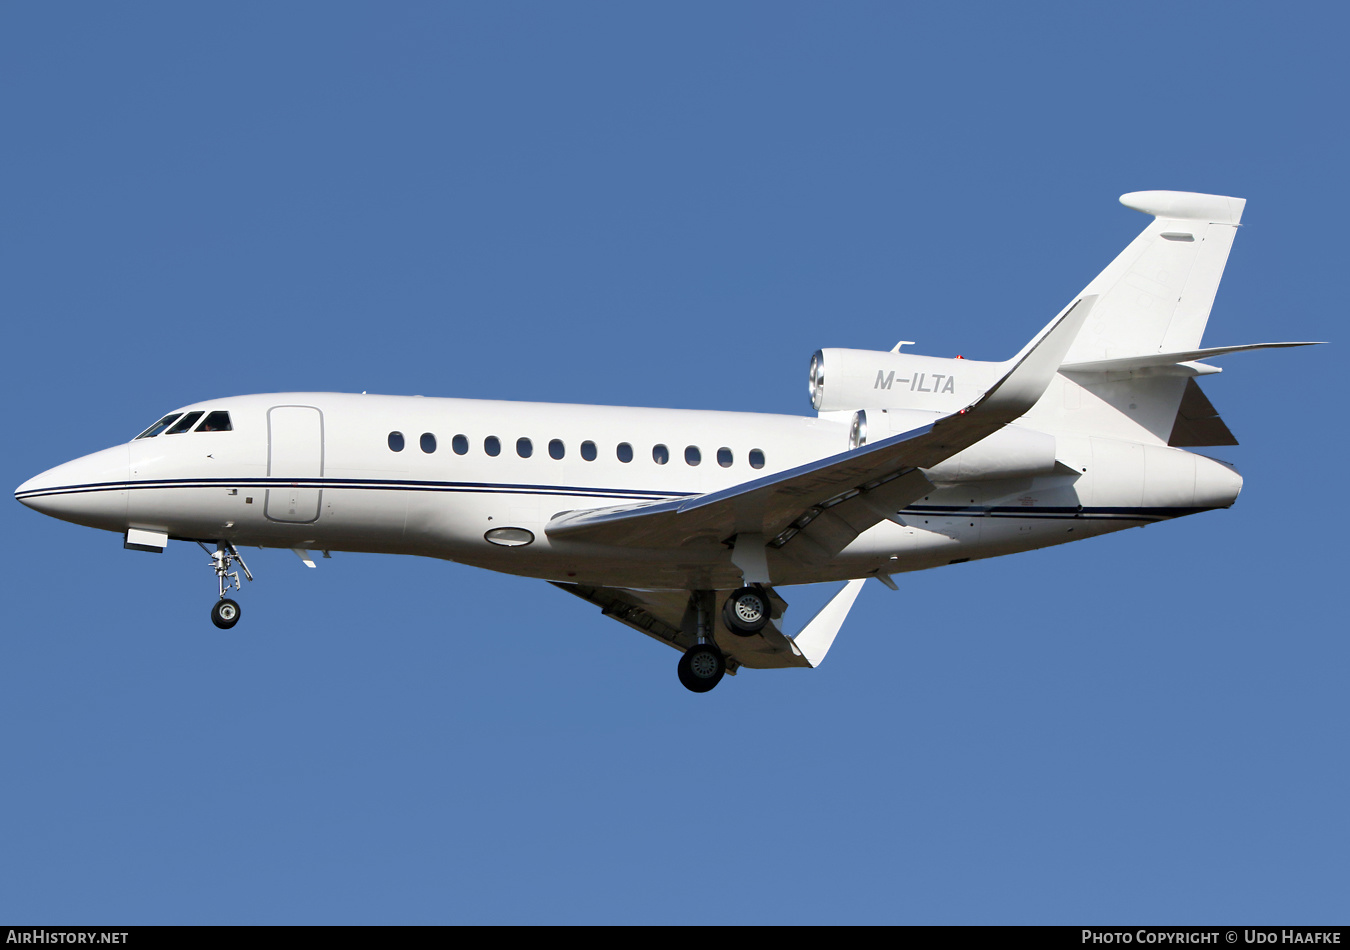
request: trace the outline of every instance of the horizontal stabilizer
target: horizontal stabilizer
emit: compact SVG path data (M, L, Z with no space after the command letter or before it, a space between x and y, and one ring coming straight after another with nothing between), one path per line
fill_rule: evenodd
M1321 341L1307 342L1283 342L1215 347L1168 353L1149 354L1123 358L1071 363L1067 363L1060 367L1060 372L1077 373L1131 372L1138 369L1168 366L1237 352L1314 345L1320 345Z
M814 668L820 665L842 626L866 579L855 579L848 582L821 610L792 641L794 649Z

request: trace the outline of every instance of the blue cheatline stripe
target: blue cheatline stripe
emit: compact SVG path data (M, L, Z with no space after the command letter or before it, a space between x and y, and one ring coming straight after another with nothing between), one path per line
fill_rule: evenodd
M1213 510L1207 507L1178 507L1070 506L960 506L912 505L900 511L899 515L920 516L945 516L1032 519L1073 519L1092 518L1100 520L1120 519L1133 520L1163 520Z
M633 501L662 501L697 496L697 493L550 485L427 481L404 479L345 479L339 478L293 479L264 477L239 479L223 478L170 479L91 483L15 492L17 500L51 496L110 491L185 488L297 488L463 493L524 494L597 498ZM1139 520L1158 521L1211 510L1204 507L1140 507L968 506L910 505L898 513L904 517L941 516L1024 519L1107 520Z
M569 495L647 501L688 496L688 492L657 492L649 490L526 484L427 481L404 479L285 478L275 477L251 478L225 478L221 477L102 482L44 488L14 493L18 500L59 495L112 491L181 488L273 488L348 489L434 492Z

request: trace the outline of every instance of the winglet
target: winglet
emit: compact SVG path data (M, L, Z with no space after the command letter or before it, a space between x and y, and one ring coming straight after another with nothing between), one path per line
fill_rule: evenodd
M1013 360L1010 371L967 410L1001 411L1007 414L1007 421L1017 418L1037 403L1055 376L1098 298L1093 295L1079 298L1029 342Z
M794 651L806 659L810 666L814 668L820 665L842 626L866 579L862 578L849 581L816 615L792 641Z

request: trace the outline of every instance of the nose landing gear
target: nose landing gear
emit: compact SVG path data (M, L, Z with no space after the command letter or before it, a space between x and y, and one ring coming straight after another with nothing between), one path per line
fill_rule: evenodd
M218 578L219 586L219 599L211 611L211 618L214 625L221 629L229 629L238 622L241 612L239 605L233 600L225 596L230 589L241 590L238 572L229 570L236 560L250 582L254 579L234 544L218 540L216 552L211 552L202 542L198 541L199 546L211 556L213 568Z
M219 629L229 629L238 621L240 614L239 606L233 599L225 598L220 600L212 607L211 614L212 621Z

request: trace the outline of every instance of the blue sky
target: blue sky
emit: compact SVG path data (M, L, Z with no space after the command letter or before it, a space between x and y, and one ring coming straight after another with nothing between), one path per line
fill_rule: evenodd
M817 671L747 672L698 697L675 681L676 655L545 584L431 560L337 554L309 572L287 551L254 552L241 625L223 634L208 622L215 582L199 549L174 543L162 557L123 551L120 538L48 519L12 501L1 510L0 920L59 923L923 923L1336 922L1350 910L1344 542L1335 512L1346 459L1337 356L1345 308L1346 13L1334 4L1210 4L325 4L6 4L0 8L4 453L7 484L131 436L175 405L242 392L315 389L807 413L806 362L818 346L888 348L903 337L929 354L1006 359L1148 222L1115 202L1122 192L1160 188L1238 195L1250 201L1207 332L1206 345L1313 338L1331 347L1230 356L1205 389L1243 445L1221 451L1247 479L1234 508L1031 554L903 576L898 593L868 584L826 663ZM800 624L832 588L786 590Z

